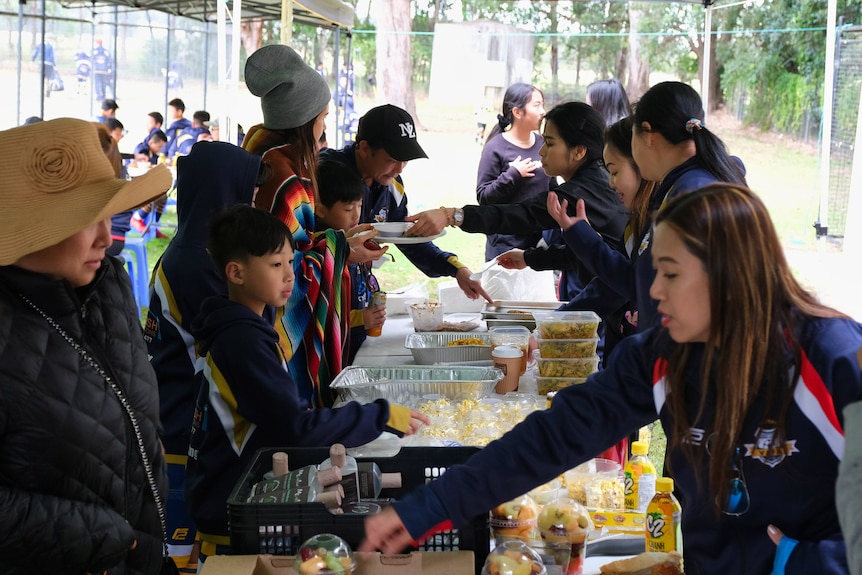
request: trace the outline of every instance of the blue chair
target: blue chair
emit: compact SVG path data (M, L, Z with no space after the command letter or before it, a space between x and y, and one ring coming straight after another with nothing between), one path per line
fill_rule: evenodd
M127 237L122 254L126 262L126 266L129 273L136 302L139 308L139 312L143 313L143 308L148 307L149 303L149 269L147 260L146 247L145 241L141 238L131 237Z

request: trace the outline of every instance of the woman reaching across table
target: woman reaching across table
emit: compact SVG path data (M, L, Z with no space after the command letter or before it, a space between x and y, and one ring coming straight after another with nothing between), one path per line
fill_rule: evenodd
M586 383L559 390L549 410L535 413L470 459L366 521L367 540L361 548L394 552L450 524L457 526L587 460L634 429L659 417L668 439L667 462L681 503L685 570L690 575L847 573L844 547L835 504L835 483L843 450L842 408L862 397L862 378L855 355L862 342L862 325L817 302L794 280L766 207L755 194L740 185L714 184L675 198L657 216L651 259L658 272L649 291L659 304L660 326L625 339L614 353L609 368L590 377ZM777 548L769 538L784 533Z

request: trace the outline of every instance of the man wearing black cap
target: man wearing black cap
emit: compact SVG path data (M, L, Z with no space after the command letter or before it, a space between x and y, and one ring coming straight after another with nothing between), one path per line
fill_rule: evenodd
M366 190L362 205L361 223L404 221L408 214L407 199L400 175L409 160L428 157L418 143L413 119L408 112L394 105L384 105L373 108L360 118L355 142L340 150L327 149L321 152L321 157L337 161L354 169L364 181ZM481 296L492 302L479 281L470 280L471 271L452 253L443 251L431 242L411 245L397 245L403 254L421 271L429 277L451 276L457 280L459 286L468 298L475 299Z

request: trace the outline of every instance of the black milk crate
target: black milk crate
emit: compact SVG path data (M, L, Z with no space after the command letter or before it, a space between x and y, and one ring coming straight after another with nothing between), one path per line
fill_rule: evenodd
M247 503L252 486L263 479L263 475L272 469L272 454L278 451L286 452L291 470L310 465L317 465L329 457L329 448L264 448L258 450L228 498L231 549L234 554L257 554L294 555L305 540L319 533L332 533L344 538L355 550L364 538L364 516L331 514L321 503L271 504ZM357 458L358 462L371 461L376 462L382 472L400 472L402 479L402 488L381 490L380 498L399 499L414 489L427 483L443 474L447 468L465 461L480 449L476 447L405 447L392 457ZM490 535L487 513L473 519L468 527L442 532L430 538L418 548L423 551L449 551L466 550L473 551L476 564L476 574L480 572L490 549Z

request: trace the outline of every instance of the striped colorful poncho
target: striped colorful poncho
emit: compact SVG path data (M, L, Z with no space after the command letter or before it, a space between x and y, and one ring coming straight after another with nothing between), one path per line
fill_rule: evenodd
M349 336L350 280L347 270L348 245L343 231L331 230L314 233L314 194L310 180L301 173L295 148L280 141L277 135L260 126L254 126L247 135L242 147L250 152L261 156L272 169L272 174L259 190L254 204L278 216L291 230L297 246L294 267L296 278L294 289L286 305L277 312L275 325L288 360L288 369L297 385L300 396L316 407L330 407L334 399L328 387L332 380L342 369Z

